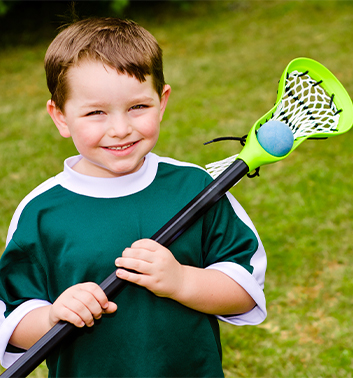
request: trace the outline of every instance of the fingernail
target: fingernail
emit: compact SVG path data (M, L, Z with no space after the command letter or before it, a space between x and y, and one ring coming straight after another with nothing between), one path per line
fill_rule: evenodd
M119 277L123 278L125 275L125 271L121 269L118 269L116 273L118 277Z

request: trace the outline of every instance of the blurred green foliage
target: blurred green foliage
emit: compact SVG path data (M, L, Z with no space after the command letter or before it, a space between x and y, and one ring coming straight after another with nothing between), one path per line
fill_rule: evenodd
M108 3L112 10L116 15L121 15L125 8L129 6L129 0L95 0L107 3ZM7 14L15 4L16 2L19 3L27 3L27 1L23 0L13 0L9 1L5 0L0 0L0 16L3 16ZM73 1L71 1L63 1L63 3L69 3Z
M115 16L123 16L124 12L132 3L137 3L133 0L94 0L95 8L110 9ZM3 17L14 8L19 5L15 3L20 3L20 7L27 5L31 2L33 7L34 1L19 0L0 0L0 17ZM184 9L189 9L190 5L188 0L163 0L165 1L169 1L179 4L177 5ZM76 1L72 0L63 0L59 2L65 7L71 4L75 4L75 6L79 6L81 0ZM47 4L45 5L54 10L52 4ZM53 3L53 1L48 1L45 3L49 3ZM147 1L148 3L152 3L151 1ZM157 2L161 4L161 1ZM136 1L142 1L138 0ZM87 1L84 2L87 3Z
M8 9L7 7L2 0L0 0L0 16L4 15L4 13L5 15Z
M63 25L70 23L80 18L100 16L114 16L131 18L136 16L145 14L155 17L162 17L166 9L172 8L174 13L187 12L191 7L191 2L187 0L146 1L136 0L80 0L76 1L68 0L40 1L34 0L0 0L0 43L2 47L18 44L33 45L39 42L55 36L57 29Z

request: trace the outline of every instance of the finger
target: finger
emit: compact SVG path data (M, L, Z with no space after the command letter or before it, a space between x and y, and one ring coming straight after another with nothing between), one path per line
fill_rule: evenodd
M150 276L142 274L135 273L122 269L118 269L116 272L117 277L135 284L146 287L147 288L149 287L149 283L148 281Z
M80 301L73 298L71 301L60 308L58 315L62 320L67 321L79 327L83 327L84 325L91 326L94 324L94 320L92 314L84 304Z
M62 308L60 312L58 314L58 318L61 320L65 321L74 325L77 327L81 328L85 326L85 323L80 316L68 308Z
M79 285L80 289L87 292L92 295L96 302L98 302L101 308L101 309L105 310L109 305L108 303L108 299L106 295L100 286L94 283L93 283L87 282L89 283L84 283ZM89 298L89 304L92 299L93 298Z
M100 319L102 315L103 310L102 309L98 304L99 303L94 304L93 302L88 303L86 302L86 298L79 298L75 304L75 306L72 305L72 309L82 320L88 327L90 327L94 325L94 319Z
M116 311L118 306L117 305L115 302L108 302L108 306L107 309L104 310L104 313L107 314L114 313Z
M50 321L52 325L52 326L56 324L60 321L65 321L71 323L77 327L82 327L86 324L76 312L72 311L72 309L56 302L52 305L50 312Z
M116 303L109 301L107 297L102 288L98 285L94 283L89 282L81 284L83 290L87 290L91 294L92 294L95 300L96 300L100 307L99 310L95 305L93 301L94 308L89 305L88 307L93 314L95 319L100 319L103 313L107 314L114 313L117 309Z
M124 258L128 258L140 260L145 261L150 263L153 262L155 256L154 255L154 251L148 250L149 249L137 248L127 248L123 251L122 256Z
M141 259L143 255L144 257L145 255L144 259L147 261L152 262L156 261L157 258L158 260L160 255L171 254L170 250L165 247L157 242L153 240L149 239L142 239L133 243L130 249L127 249L126 254L130 253L141 254ZM125 250L123 253L124 254Z
M137 248L146 249L152 251L156 251L161 245L155 241L151 239L142 239L135 241L131 246L131 248Z
M121 257L120 256L117 260L116 265L118 268L123 268L123 269L131 271L132 273L147 274L151 274L153 267L151 263L144 261L140 260Z
M152 269L152 265L151 262L146 261L134 258L123 257L119 257L121 258L116 259L116 266L120 268L124 268L130 270L144 274L150 274Z
M103 310L103 309L100 304L97 300L92 293L84 290L82 290L72 296L74 297L72 298L76 299L75 307L73 309L79 311L77 312L81 317L81 314L87 318L88 319L87 311L89 312L90 316L96 319L98 319L102 316ZM84 317L83 320L85 320Z

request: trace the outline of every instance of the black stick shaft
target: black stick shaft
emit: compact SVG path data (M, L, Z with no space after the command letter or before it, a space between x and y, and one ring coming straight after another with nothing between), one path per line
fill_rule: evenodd
M151 238L161 244L167 247L204 214L235 184L244 176L248 173L249 169L246 163L241 160L237 160L192 200ZM25 377L44 361L54 348L76 328L70 323L60 321L13 364L1 375L1 378ZM99 285L104 291L108 298L112 298L126 286L127 282L118 278L114 272Z

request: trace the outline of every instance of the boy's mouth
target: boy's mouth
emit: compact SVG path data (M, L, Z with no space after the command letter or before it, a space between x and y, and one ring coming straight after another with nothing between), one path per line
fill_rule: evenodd
M130 147L134 145L137 142L132 142L132 143L124 145L125 146L117 146L105 147L110 150L114 150L118 151L125 150Z

